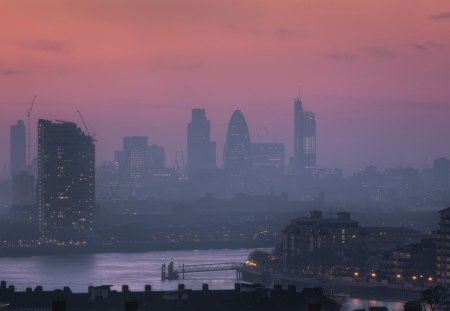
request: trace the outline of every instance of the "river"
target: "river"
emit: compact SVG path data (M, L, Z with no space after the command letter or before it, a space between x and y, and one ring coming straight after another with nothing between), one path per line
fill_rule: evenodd
M6 257L0 258L0 279L15 286L17 290L22 291L27 287L43 286L45 291L69 286L73 292L87 292L89 285L114 285L113 289L120 290L123 284L127 284L131 290L143 291L146 284L150 284L154 290L171 290L176 289L178 283L184 283L187 288L200 289L203 283L208 283L211 289L228 289L233 288L235 281L235 271L211 272L188 274L184 280L166 281L161 281L161 268L162 259L169 260L173 257L176 266L183 264L201 264L227 262L244 262L253 249L241 249L237 250L200 250L131 253L110 253L48 256L14 257ZM403 309L403 302L395 302L369 301L358 299L347 299L342 310L350 310L371 305L387 306L390 311L399 311Z
M178 283L184 282L188 288L199 289L203 283L209 283L211 289L221 289L232 288L235 281L235 271L212 272L191 274L184 280L168 281L161 281L161 267L162 259L168 260L172 257L176 265L187 264L202 264L224 262L244 262L252 249L242 249L238 250L202 250L129 253L110 253L48 256L16 257L0 258L0 279L16 286L17 290L23 290L27 287L33 287L40 284L46 289L53 289L69 286L73 292L87 292L88 285L114 285L114 289L120 289L123 284L128 284L131 290L143 291L146 284L150 284L154 290L168 290L175 289Z

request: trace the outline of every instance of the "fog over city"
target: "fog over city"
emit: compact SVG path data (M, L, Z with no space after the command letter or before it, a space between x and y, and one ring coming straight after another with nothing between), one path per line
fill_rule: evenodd
M212 138L217 141L218 163L222 164L222 153L228 119L236 108L242 109L249 124L252 141L283 142L286 146L286 155L293 154L292 102L301 84L304 104L318 117L318 165L325 167L343 167L350 173L369 164L385 167L406 164L429 168L432 159L450 154L448 143L449 53L448 48L449 20L444 13L450 11L445 2L405 1L342 1L338 3L295 1L217 1L213 3L209 1L135 1L131 4L121 1L84 1L68 4L45 0L20 3L9 1L2 2L0 35L2 39L0 71L2 89L0 100L2 109L0 143L8 144L8 126L16 119L24 118L33 96L37 95L39 103L33 113L34 125L38 117L80 122L75 111L80 110L97 136L97 164L113 160L112 153L121 146L121 137L135 135L148 136L151 143L161 144L167 151L169 164L173 164L176 151L186 150L185 124L189 121L191 107L205 108L212 123ZM1 148L0 165L8 164L7 148Z
M96 0L86 1L27 0L0 2L0 310L205 310L213 304L225 310L299 310L438 311L450 309L450 3L441 1L362 0L217 0Z

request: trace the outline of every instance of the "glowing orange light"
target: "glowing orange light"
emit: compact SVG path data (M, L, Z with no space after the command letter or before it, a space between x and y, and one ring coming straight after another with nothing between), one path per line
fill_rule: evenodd
M245 263L247 265L252 267L256 267L258 265L252 261L247 260Z

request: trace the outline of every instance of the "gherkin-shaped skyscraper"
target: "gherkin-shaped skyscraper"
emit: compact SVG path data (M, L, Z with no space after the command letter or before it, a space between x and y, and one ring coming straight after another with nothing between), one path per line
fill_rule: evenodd
M251 170L251 145L250 136L246 120L245 120L244 116L240 110L235 110L232 115L228 124L227 135L224 151L224 168L228 174L237 176L241 175L245 175Z

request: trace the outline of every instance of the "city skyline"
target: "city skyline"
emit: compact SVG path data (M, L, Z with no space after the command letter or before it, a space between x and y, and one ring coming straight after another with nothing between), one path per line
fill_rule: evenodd
M122 136L143 135L166 148L169 160L179 150L187 150L183 132L192 107L205 108L212 123L212 140L217 142L217 154L221 155L226 131L226 116L237 107L245 112L253 137L262 136L263 141L285 143L287 154L293 154L292 117L291 103L298 85L302 85L304 103L318 118L318 166L351 168L373 163L380 166L398 165L402 162L417 166L429 166L433 158L450 155L449 137L450 133L448 101L449 59L449 4L418 1L393 4L387 0L365 3L354 0L315 3L286 1L282 3L260 2L237 3L220 1L215 6L203 0L194 5L177 1L164 5L155 2L135 1L133 6L123 6L120 1L115 5L105 6L103 1L86 2L70 5L48 1L1 4L1 35L3 43L0 81L5 90L0 95L3 112L0 118L0 144L8 144L8 128L16 119L24 119L34 94L38 100L32 115L34 125L38 118L59 119L80 122L75 111L80 110L99 139L98 161L111 160L113 151L119 149ZM0 166L9 163L8 153L0 152ZM66 22L63 27L58 26L59 17ZM170 15L174 20L161 17Z
M450 27L450 2L423 0L78 0L0 1L0 271L0 310L85 310L220 310L399 311L450 311Z
M303 105L303 101L298 97L293 99L294 107L292 111L291 119L293 127L291 130L294 142L283 142L276 138L268 139L271 135L267 127L263 127L260 132L254 132L252 143L270 143L283 144L287 151L285 154L285 169L289 171L289 164L290 159L294 161L294 166L296 161L295 142L294 138L297 134L296 123L298 111L305 115L305 119L312 120L313 124L311 130L315 131L316 121L315 112L304 110ZM364 162L351 166L337 163L334 167L346 170L346 175L351 174L359 170L365 169L368 165L375 165L380 168L399 167L410 167L427 168L431 168L433 164L433 160L437 158L446 158L450 156L450 152L447 154L443 153L443 154L434 158L427 159L421 163L412 163L406 160L405 159L405 154L401 153L397 162L381 164L379 163ZM148 139L148 148L152 145L157 146L161 146L165 152L166 151L165 142L156 141L151 139L152 135L140 133L140 134L135 133L130 135L116 138L118 140L122 142L126 137L140 137ZM94 136L97 149L99 145L95 131L91 133L92 129L92 125L83 124L83 120L79 117L74 120L68 119L63 122L72 122L78 125L85 134L93 135ZM226 142L226 132L222 146L216 144L215 138L211 137L211 141L215 145L217 166L223 169L223 152L225 151L224 146ZM188 144L186 140L184 148L171 150L173 153L169 155L168 159L174 158L177 159L180 155L184 156L184 154L188 155ZM122 147L119 147L103 159L96 162L96 166L109 162L117 161L117 151ZM8 169L3 177L7 178L12 175L10 170L12 164L4 163L4 168L8 166ZM16 128L18 123L23 125L23 131L27 130L23 120L16 120L17 124L11 124L10 129ZM314 160L310 159L310 161L317 162L316 158L320 158L320 151L314 150ZM190 111L199 111L205 113L206 109L202 108L191 108ZM31 160L37 159L37 154L32 146L32 153ZM318 164L314 166L317 168L333 167L333 165L322 165ZM176 160L172 162L167 163L167 167L171 168L176 164ZM35 139L32 134L31 139L31 145L36 144L37 139ZM186 158L184 164L186 166L181 168L188 170L188 159ZM252 127L248 125L250 136L252 136ZM179 133L185 136L190 131L185 129L184 128L185 133ZM211 122L210 127L214 124L214 120L207 119L208 122ZM315 139L314 144L315 150L318 143ZM35 130L32 123L31 133ZM321 123L319 119L317 126L318 128ZM228 125L226 125L224 130L228 130ZM50 120L58 121L58 119L52 119ZM186 124L190 124L189 119ZM11 141L11 136L7 138ZM300 103L300 109L297 107ZM221 141L220 137L217 141ZM320 136L318 140L320 141Z

